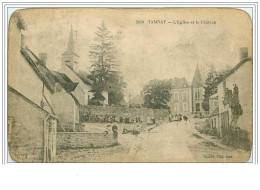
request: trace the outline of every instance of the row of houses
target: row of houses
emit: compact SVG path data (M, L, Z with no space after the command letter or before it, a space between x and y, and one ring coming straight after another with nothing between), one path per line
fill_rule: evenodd
M79 69L80 59L74 48L73 29L71 28L67 47L65 51L62 55L61 66L60 70L56 71L50 70L47 66L47 53L39 53L38 55L26 45L26 38L23 32L29 29L18 11L16 11L11 17L9 24L8 61L8 131L8 141L10 144L13 139L12 145L9 150L12 158L17 161L22 160L33 161L37 160L48 161L52 161L56 151L56 137L57 127L62 126L62 122L72 126L73 132L79 121L79 107L82 105L88 105L90 99L93 97L92 88L93 83L89 76L90 74ZM109 96L104 92L103 94L106 105ZM26 135L20 135L27 131Z
M236 127L247 132L249 135L249 139L252 139L253 121L253 96L252 69L253 65L252 60L248 55L248 48L244 47L240 49L240 62L225 75L222 80L218 81L218 87L217 93L211 96L209 100L210 116L209 123L211 129L216 129L219 136L223 138L227 135L227 133L231 127ZM234 93L234 88L237 88L238 92L238 101L243 111L241 116L238 117L238 121L234 122L231 108L225 101L225 97L227 96L227 90L232 90L232 93Z

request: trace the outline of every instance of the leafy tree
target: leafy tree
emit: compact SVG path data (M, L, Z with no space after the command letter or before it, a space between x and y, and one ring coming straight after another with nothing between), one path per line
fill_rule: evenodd
M222 80L226 73L230 71L230 67L229 69L228 67L222 70L218 71L217 72L213 66L211 66L210 70L207 74L207 77L204 84L204 92L202 106L204 110L205 111L209 111L209 100L210 96L216 93L217 93L217 86L219 81Z
M94 93L94 98L92 99L99 101L103 101L101 95L103 91L107 91L109 98L109 104L120 104L123 99L123 90L126 86L126 83L124 82L120 72L117 70L116 57L117 52L114 45L114 38L113 36L106 26L104 22L102 22L101 26L97 28L97 30L95 33L94 43L90 46L90 50L89 55L92 63L91 68L91 78L94 82L92 89Z
M169 109L168 105L167 104L169 101L171 97L171 93L170 92L172 89L172 84L170 80L151 80L145 85L143 89L144 99L144 105L149 108L158 109L164 108L165 109Z
M235 83L233 86L233 91L227 88L225 90L225 96L223 102L224 105L229 105L229 106L231 110L232 116L231 127L232 125L232 124L237 122L238 118L243 114L243 110L241 104L240 106L239 97L239 90L237 85Z

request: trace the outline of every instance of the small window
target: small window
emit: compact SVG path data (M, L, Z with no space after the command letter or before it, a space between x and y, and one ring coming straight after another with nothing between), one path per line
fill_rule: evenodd
M188 111L188 104L187 103L183 103L183 111L186 112Z
M196 100L200 99L200 96L199 92L195 92L195 99L198 99Z
M174 92L174 100L179 100L179 92Z
M187 92L185 90L182 94L182 98L183 100L187 100Z

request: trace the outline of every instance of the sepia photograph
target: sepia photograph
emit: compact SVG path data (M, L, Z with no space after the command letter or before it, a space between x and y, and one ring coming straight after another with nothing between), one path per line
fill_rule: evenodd
M14 11L11 16L8 28L8 41L7 130L8 149L11 162L42 163L191 163L247 163L251 156L253 140L253 30L251 15L244 11L234 8L27 8Z

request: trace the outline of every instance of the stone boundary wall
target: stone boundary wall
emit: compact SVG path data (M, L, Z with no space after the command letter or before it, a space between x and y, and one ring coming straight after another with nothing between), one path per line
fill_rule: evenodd
M57 132L57 139L56 141L57 145L57 149L79 148L99 148L113 146L118 144L118 139L114 137L113 133L109 133L105 135L104 133L97 133L79 132Z
M141 108L134 108L126 107L106 106L98 106L91 105L87 106L81 106L80 109L80 115L86 114L97 115L115 115L118 117L129 117L133 118L137 117L141 117L141 119L145 121L147 118L148 117L154 117L155 119L159 119L160 117L165 118L170 114L169 110L165 109L161 109Z

